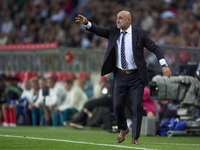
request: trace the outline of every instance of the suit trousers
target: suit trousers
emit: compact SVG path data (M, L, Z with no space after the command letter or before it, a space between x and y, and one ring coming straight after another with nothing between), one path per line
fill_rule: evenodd
M145 86L140 77L138 73L138 72L132 74L128 74L124 73L118 71L118 72L115 73L114 78L115 79L114 86L114 102L113 100L114 105L114 109L118 122L118 128L126 131L127 125L125 113L125 109L127 97L128 94L130 93L132 97L131 101L132 121L132 138L139 138L140 134L142 117L143 113L143 96L144 88Z

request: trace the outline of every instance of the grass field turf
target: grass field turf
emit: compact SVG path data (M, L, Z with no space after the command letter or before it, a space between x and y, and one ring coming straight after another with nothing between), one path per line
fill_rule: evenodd
M145 150L149 149L156 150L154 149L165 150L200 150L200 136L191 136L173 137L167 138L169 137L149 136L141 136L139 139L139 145L135 145L131 144L131 132L126 136L126 140L122 143L118 144L116 140L118 133L109 133L105 131L100 128L94 128L86 127L85 130L76 130L70 127L36 127L28 126L8 127L4 127L0 126L0 150L60 150L64 149L71 150L110 150L133 149L138 149Z

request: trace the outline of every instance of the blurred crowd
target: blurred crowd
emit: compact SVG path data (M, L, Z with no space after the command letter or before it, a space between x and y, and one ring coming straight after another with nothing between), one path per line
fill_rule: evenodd
M27 125L31 125L36 126L40 125L57 126L71 126L76 128L83 129L85 125L99 126L103 125L104 129L111 129L112 125L116 125L116 120L113 109L113 95L114 81L112 75L108 74L99 78L98 83L92 84L90 76L87 72L83 71L76 74L73 72L66 73L66 72L47 72L44 77L36 72L31 72L27 71L22 73L17 72L0 75L0 125L6 126ZM150 98L150 91L148 87L145 87L143 99L144 107L144 116L156 117L157 113L157 106L156 101ZM131 116L131 109L129 104L131 99L131 95L127 97L127 104L126 108L127 120L130 120Z
M94 96L93 86L90 82L90 78L88 74L84 71L79 73L77 78L74 72L67 73L65 72L58 72L60 73L51 72L47 73L45 78L34 72L27 72L29 71L20 73L16 72L14 74L8 73L7 75L1 74L0 79L0 120L4 126L16 126L16 124L21 125L51 125L55 126L62 125L64 121L69 121L73 115L81 110L85 102Z
M200 47L200 0L119 0L43 0L4 0L0 2L0 45L9 44L20 44L53 42L57 42L59 46L76 47L80 48L99 49L106 49L107 40L104 39L91 34L84 30L85 26L75 23L74 21L77 14L81 14L87 17L90 21L99 25L99 26L107 28L114 24L116 19L116 14L123 9L129 10L132 14L133 18L133 26L148 31L148 35L158 44L165 44Z

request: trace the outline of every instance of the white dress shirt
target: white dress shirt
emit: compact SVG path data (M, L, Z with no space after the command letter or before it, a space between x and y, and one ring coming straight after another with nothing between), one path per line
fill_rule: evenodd
M126 32L124 39L125 45L125 54L126 66L126 70L133 70L137 68L136 64L135 63L133 55L132 40L132 26L131 26L126 30L127 34ZM116 46L116 64L117 68L124 70L123 69L121 65L121 45L123 33L121 32L123 32L120 28L120 35L116 43L117 43Z

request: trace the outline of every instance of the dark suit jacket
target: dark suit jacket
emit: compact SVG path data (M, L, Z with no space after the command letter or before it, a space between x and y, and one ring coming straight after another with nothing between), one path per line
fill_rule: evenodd
M147 64L144 57L144 47L146 47L149 51L154 53L156 56L158 60L164 58L163 52L161 50L147 35L146 31L137 29L133 27L132 28L132 43L134 59L138 70L138 72L144 84L147 85L149 81L149 78L147 69L146 64ZM91 28L87 30L97 35L108 39L108 44L102 67L101 74L102 76L111 72L115 73L117 69L116 66L116 61L115 46L116 42L120 35L120 29L118 29L116 25L111 26L110 29L105 29L98 26L94 24L92 24Z

